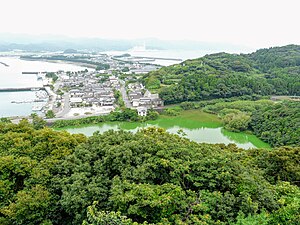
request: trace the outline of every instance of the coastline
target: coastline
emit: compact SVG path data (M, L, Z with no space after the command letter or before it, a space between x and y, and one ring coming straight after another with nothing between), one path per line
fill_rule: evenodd
M29 61L39 61L51 63L56 63L69 64L78 66L82 67L86 67L91 69L95 69L97 66L92 64L86 63L78 62L63 60L58 60L42 59L32 59L20 58L20 60Z
M203 134L203 129L207 129L205 132L209 134L213 133L220 136L221 135L220 143L222 143L223 137L226 137L229 142L226 144L234 143L245 149L253 148L245 145L252 145L256 148L272 148L269 144L263 141L256 136L245 132L239 132L237 133L226 130L217 116L197 110L185 110L178 115L174 116L160 115L155 120L137 121L118 121L104 120L97 123L93 122L89 123L81 123L79 119L76 123L71 125L67 123L63 126L59 127L51 127L55 130L61 131L62 130L70 131L76 133L82 133L89 136L96 131L116 128L112 127L118 124L118 129L122 129L135 132L138 129L144 127L144 125L165 128L169 133L178 134L178 130L182 130L184 132L184 136L193 141L200 142L200 140L196 137ZM201 142L205 142L208 140L206 136ZM207 142L210 143L214 142Z

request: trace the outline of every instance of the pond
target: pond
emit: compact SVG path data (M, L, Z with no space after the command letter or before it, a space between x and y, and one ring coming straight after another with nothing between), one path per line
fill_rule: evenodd
M183 111L179 116L174 117L160 116L158 120L143 122L107 122L95 125L88 125L77 127L68 127L58 130L65 130L71 133L82 133L90 137L94 132L98 131L102 133L109 130L117 130L121 129L126 131L137 132L139 129L153 126L163 128L167 131L174 134L178 134L191 140L201 143L210 143L214 144L219 143L229 144L232 143L237 145L238 147L246 149L253 148L271 148L268 144L262 141L254 135L243 133L236 133L225 130L220 121L215 115L209 114L196 110Z

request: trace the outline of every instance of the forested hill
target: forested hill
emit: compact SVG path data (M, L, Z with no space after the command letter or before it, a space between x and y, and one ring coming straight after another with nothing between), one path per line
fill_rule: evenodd
M102 134L96 133L88 138L80 134L72 135L66 132L57 132L47 128L37 127L24 120L17 124L0 121L0 225L139 225L259 225L298 225L300 220L300 163L300 147L281 147L271 150L263 149L241 150L234 145L194 143L177 135L170 134L159 128L150 128L133 133L122 131L108 131Z
M254 63L255 67L263 71L267 72L271 69L276 68L280 68L293 67L300 66L300 46L298 45L286 45L288 46L280 47L275 47L267 49L261 49L251 54L247 55L247 57L254 61Z
M282 47L276 47L268 49L262 49L250 54L234 54L220 53L208 55L197 59L190 60L155 71L149 73L143 77L146 87L152 90L158 91L167 104L188 101L195 101L218 98L227 98L236 96L253 95L300 95L300 46L296 45L290 45Z

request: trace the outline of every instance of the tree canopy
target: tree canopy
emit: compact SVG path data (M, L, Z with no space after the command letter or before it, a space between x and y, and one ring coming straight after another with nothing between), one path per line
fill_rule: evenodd
M109 131L102 134L96 133L88 139L82 135L72 135L66 132L57 132L47 128L36 129L24 119L18 125L5 122L0 122L0 224L124 224L128 225L153 224L256 224L252 221L261 221L265 224L298 224L300 213L299 167L300 153L299 147L282 147L271 150L255 149L246 151L233 145L216 144L199 144L157 128L141 130L135 134L123 131Z
M159 70L148 73L143 78L146 87L152 90L159 91L160 95L166 104L176 103L186 101L195 101L219 98L228 98L237 96L256 95L300 95L300 46L296 45L288 45L288 46L259 50L251 54L243 54L239 55L235 54L220 53L207 55L198 59L188 60L176 65L164 67Z

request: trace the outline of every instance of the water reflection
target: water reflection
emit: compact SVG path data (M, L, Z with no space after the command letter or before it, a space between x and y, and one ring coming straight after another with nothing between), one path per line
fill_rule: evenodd
M207 123L202 123L194 121L190 121L186 120L184 122L180 119L169 118L167 119L161 119L157 121L154 121L147 123L115 122L109 122L97 125L79 127L67 128L66 130L72 133L82 133L90 137L94 132L98 131L102 133L109 130L117 130L121 129L135 133L140 129L150 127L152 126L164 128L167 131L173 134L183 133L185 138L201 143L210 143L214 144L219 143L229 144L232 143L237 145L238 147L246 149L258 147L268 147L268 145L257 138L253 135L249 135L244 133L235 133L227 131L221 127L215 127L218 125L215 123L211 123L210 126L206 126Z

